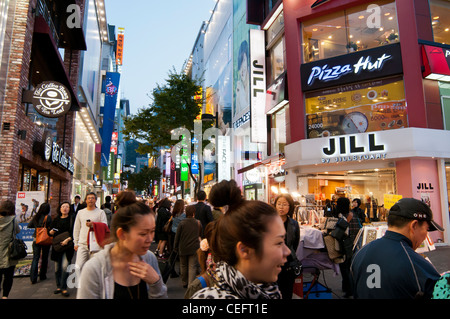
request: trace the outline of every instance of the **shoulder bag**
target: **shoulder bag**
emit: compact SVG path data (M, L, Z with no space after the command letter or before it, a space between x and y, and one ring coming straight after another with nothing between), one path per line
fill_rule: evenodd
M70 237L70 233L67 231L58 235L53 238L52 247L54 251L59 252L63 252L69 249L74 247L74 245L73 240L70 240L68 244L64 245L60 244L68 238Z
M19 260L25 258L27 255L27 247L23 240L19 238L16 237L15 230L15 218L13 221L13 227L12 240L9 246L9 258L12 260Z
M47 229L46 227L47 215L44 220L43 227L37 227L36 230L36 244L47 246L51 245L53 241L52 237L48 235Z
M170 233L171 232L173 217L172 215L169 220L166 223L163 228L163 231L167 233Z

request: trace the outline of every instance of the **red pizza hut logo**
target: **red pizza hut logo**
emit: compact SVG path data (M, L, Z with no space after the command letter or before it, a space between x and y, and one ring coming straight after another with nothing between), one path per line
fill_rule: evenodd
M27 196L26 195L25 193L18 193L18 198L23 199Z

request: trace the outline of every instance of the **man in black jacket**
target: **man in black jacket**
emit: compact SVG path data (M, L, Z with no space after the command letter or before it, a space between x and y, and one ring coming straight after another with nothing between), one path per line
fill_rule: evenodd
M207 197L205 192L201 190L201 191L198 192L197 197L197 204L195 204L195 218L201 222L202 226L202 228L201 237L204 238L204 230L206 226L208 223L213 221L214 220L212 215L211 208L209 205L205 204L206 197Z

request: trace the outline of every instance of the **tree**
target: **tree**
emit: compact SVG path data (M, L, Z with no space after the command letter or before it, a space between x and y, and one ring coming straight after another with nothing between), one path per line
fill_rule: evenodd
M174 130L181 128L188 132L194 131L194 121L199 114L201 110L199 106L203 104L203 99L200 101L194 98L201 88L199 84L199 80L192 79L183 72L179 73L174 69L169 72L166 84L162 86L158 84L153 91L153 103L149 107L140 109L136 115L133 115L125 119L123 132L125 140L135 139L141 141L141 145L137 148L137 152L144 154L150 153L152 156L159 157L161 147L172 147L183 138L174 141L173 134ZM190 157L188 157L188 163L190 175L194 182L196 195L200 187L201 175L197 178L193 175L190 163ZM209 122L203 129L212 126Z
M155 182L159 182L161 178L161 171L156 167L145 167L138 173L132 173L126 172L122 173L121 178L128 180L128 189L132 189L136 191L146 191L151 192L151 189Z

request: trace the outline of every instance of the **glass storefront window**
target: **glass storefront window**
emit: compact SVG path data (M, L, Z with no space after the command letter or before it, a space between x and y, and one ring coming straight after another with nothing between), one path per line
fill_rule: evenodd
M334 88L316 91L305 94L307 132L308 138L313 138L387 130L408 127L407 108L405 96L403 79L400 77L391 78L346 85Z
M450 2L446 0L430 0L430 6L431 18L434 40L436 42L444 44L450 44Z
M450 130L450 83L446 82L443 82L439 81L439 88L441 97L441 101L443 120L443 126L445 130Z
M361 207L364 209L369 200L378 205L378 219L383 220L386 216L386 211L383 207L384 203L384 196L390 194L396 194L397 190L395 169L371 169L373 170L355 171L321 172L313 176L298 176L297 181L299 185L304 185L303 191L308 191L304 198L310 198L310 204L319 206L324 205L326 199L332 200L341 197L347 197L351 201L356 198L360 199L362 203Z
M281 110L271 115L272 124L271 126L272 128L271 154L282 153L284 152L284 148L286 143L286 108L283 107Z
M309 62L323 59L389 44L399 41L397 19L394 1L376 1L370 5L377 7L370 7L367 5L363 5L314 19L303 23L303 34L304 62Z
M284 72L286 67L285 62L285 44L284 37L282 37L270 50L269 52L270 56L270 71L271 77L269 82L271 83L272 82L276 79Z

